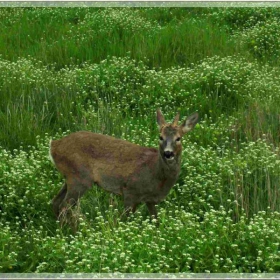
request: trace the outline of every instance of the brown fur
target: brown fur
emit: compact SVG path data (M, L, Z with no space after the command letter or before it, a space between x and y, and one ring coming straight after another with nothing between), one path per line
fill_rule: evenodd
M177 126L179 115L176 116L173 124L166 124L163 115L158 110L158 123L160 127L160 136L165 139L160 141L159 149L144 147L119 139L114 138L110 136L84 131L73 133L59 140L52 141L50 147L50 154L57 168L65 178L66 182L58 194L53 200L53 209L58 218L63 209L70 205L75 205L78 199L95 183L99 186L108 191L123 196L125 207L132 210L134 212L138 204L142 202L146 203L151 215L157 216L155 205L164 199L176 181L179 175L182 149L181 142L176 140L178 137L182 137L185 132L192 129L198 121L198 114L191 115L181 126ZM166 147L169 147L174 155L174 160L170 160L165 157Z

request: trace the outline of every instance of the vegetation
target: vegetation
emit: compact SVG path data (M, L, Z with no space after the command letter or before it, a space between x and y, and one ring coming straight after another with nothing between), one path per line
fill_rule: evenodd
M280 8L0 8L1 31L0 38L0 158L0 272L120 272L124 273L229 272L280 272L280 190L279 109L280 105L279 30ZM180 178L164 202L158 205L160 226L149 219L146 208L142 207L126 221L123 220L123 203L121 198L113 196L94 186L80 202L77 210L78 232L74 235L68 227L61 228L53 215L50 201L61 187L63 179L48 159L49 141L79 130L88 130L115 136L141 145L158 147L158 134L155 113L159 107L169 121L178 110L183 118L198 110L201 119L199 124L183 141L184 148Z

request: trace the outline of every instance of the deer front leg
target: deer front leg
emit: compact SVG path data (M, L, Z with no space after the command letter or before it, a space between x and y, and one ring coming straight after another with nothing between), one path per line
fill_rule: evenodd
M155 203L150 202L146 202L147 207L149 211L151 218L153 215L156 220L157 218L157 211L155 205Z
M139 205L139 203L135 203L131 205L132 204L126 204L125 202L125 212L128 217L130 214L131 213L135 213L138 205Z
M156 211L155 203L150 202L146 202L147 207L149 211L151 218L154 217L156 220L156 226L159 227L159 222L157 214L157 209Z
M124 203L126 216L128 217L131 212L134 213L135 213L136 209L139 204L134 197L130 194L124 193Z

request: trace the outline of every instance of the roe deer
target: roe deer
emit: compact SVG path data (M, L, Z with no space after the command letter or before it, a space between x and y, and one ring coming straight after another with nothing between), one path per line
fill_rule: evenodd
M139 146L130 142L105 135L84 131L75 132L59 140L50 141L50 155L51 159L60 173L65 177L65 183L59 192L52 201L54 211L58 219L61 212L69 206L74 206L82 195L95 184L110 192L123 196L126 210L135 212L137 205L143 202L147 205L150 215L154 215L157 218L156 204L163 200L174 185L179 175L182 149L181 138L185 133L193 129L198 121L198 114L195 113L190 116L180 125L178 124L179 118L179 112L176 116L172 124L166 123L161 111L157 109L157 122L159 126L160 133L159 138L159 149Z

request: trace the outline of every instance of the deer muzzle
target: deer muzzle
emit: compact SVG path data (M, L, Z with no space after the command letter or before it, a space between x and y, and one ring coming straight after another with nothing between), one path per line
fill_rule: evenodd
M164 157L169 161L175 160L174 159L174 152L170 151L164 151Z

